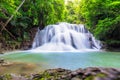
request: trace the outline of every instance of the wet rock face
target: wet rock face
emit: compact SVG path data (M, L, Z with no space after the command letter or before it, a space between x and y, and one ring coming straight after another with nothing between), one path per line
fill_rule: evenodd
M88 67L90 68L82 69L81 68L74 71L69 70L60 68L54 69L50 69L46 70L43 72L42 73L29 75L29 78L24 78L22 75L21 78L20 80L120 80L120 69L110 68L104 68L98 67L100 68L92 67ZM15 76L11 76L11 80L13 80L14 78L18 79L19 78L21 77L19 75L18 78L16 77L18 76L13 77ZM4 75L0 75L0 80L2 80L6 77Z
M42 79L47 80L61 80L64 79L62 80L66 79L70 79L70 77L68 77L68 73L69 74L72 72L70 70L62 69L63 68L59 68L57 69L49 69L40 74L36 74L32 76L34 77L31 79L36 80Z
M120 71L119 69L109 68L97 68L89 67L91 68L82 69L78 69L74 71L67 70L59 68L57 69L51 69L47 70L43 73L41 74L37 74L37 76L35 75L34 74L32 79L34 80L38 79L37 80L41 79L50 80L120 80Z

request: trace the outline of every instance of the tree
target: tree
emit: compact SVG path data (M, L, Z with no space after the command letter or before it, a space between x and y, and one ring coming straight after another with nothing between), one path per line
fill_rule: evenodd
M14 16L12 20L10 22L6 28L11 33L16 37L16 40L21 41L25 40L26 38L23 36L29 36L29 34L28 33L31 28L36 27L40 27L40 29L43 29L46 25L51 24L53 24L59 22L64 21L65 17L65 7L64 0L26 0L25 2L20 9L16 14L14 13L16 9L19 5L22 2L19 0L1 0L0 3L0 9L2 12L0 14L0 20L4 22L6 22L9 17L14 14ZM5 32L2 32L2 35L7 39L5 40L10 40L11 37ZM1 26L0 28L1 30Z
M74 0L74 2L72 1L68 1L66 4L66 11L67 15L66 16L66 20L67 22L80 24L81 22L79 18L80 18L79 15L80 17L79 12L79 4L80 0Z
M94 35L99 39L106 42L109 46L109 44L113 46L113 45L115 46L116 44L116 46L120 44L120 31L119 33L120 27L119 28L120 24L120 10L119 12L120 6L120 1L118 0L81 0L80 5L80 12L81 16L80 16L82 21L87 24L88 28L93 32L94 32Z

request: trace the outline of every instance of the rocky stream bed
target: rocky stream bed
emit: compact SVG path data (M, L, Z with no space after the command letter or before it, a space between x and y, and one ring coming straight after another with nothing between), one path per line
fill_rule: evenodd
M87 67L89 68L81 69L81 68L74 71L69 70L60 68L54 69L48 69L43 72L38 73L34 74L32 74L32 73L28 75L29 74L20 75L10 74L6 74L0 75L0 80L120 80L120 69L110 68L94 67Z

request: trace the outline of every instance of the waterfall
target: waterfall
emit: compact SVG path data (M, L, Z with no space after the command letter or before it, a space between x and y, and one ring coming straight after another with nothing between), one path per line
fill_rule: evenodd
M33 51L35 49L36 51L40 50L38 51L72 51L79 50L77 51L84 50L99 50L101 48L100 43L100 41L96 40L92 34L87 30L83 24L71 24L63 22L62 23L54 24L55 25L50 25L46 26L43 30L39 30L39 28L34 39L32 47Z

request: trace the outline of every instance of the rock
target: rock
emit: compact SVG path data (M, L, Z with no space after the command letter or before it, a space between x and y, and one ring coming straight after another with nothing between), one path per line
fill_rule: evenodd
M0 80L4 80L2 79L4 78L2 74L0 77Z
M35 75L31 75L33 76L32 79L34 80L35 79L39 79L37 78L41 79L43 77L39 74L33 74Z
M78 69L74 71L69 70L60 68L54 69L49 69L44 71L44 72L37 74L30 75L29 79L27 80L120 80L120 71L119 69L109 68L100 68L102 67L98 68L94 67L88 67L90 68L82 69ZM0 78L2 78L1 75ZM24 76L23 79L25 79Z
M105 74L111 79L113 79L120 78L119 74L120 76L120 71L116 69L112 68L103 68L105 69L101 69L101 72Z
M0 50L2 47L2 43L0 43Z
M84 70L80 68L75 71L79 74L83 74L84 72Z
M5 62L3 58L0 58L0 64L3 64Z
M0 52L0 54L5 54L1 52Z
M74 77L76 78L72 78L71 80L83 80L79 78Z
M99 73L101 70L99 68L93 67L89 67L83 70L86 72L92 72Z
M65 79L67 78L67 79L70 77L67 75L72 72L70 70L62 69L62 68L57 68L57 69L49 69L44 71L42 74L36 74L36 75L33 75L33 78L32 78L34 80L34 79L42 79L42 78L45 78L46 80L48 80L49 77L50 80L62 80L62 79L64 80ZM37 76L36 76L37 75ZM47 79L46 79L47 78Z
M79 74L75 71L74 71L70 74L73 76L75 76Z
M97 78L94 78L94 80L114 80L112 79L107 77L103 78L99 77L95 77Z

